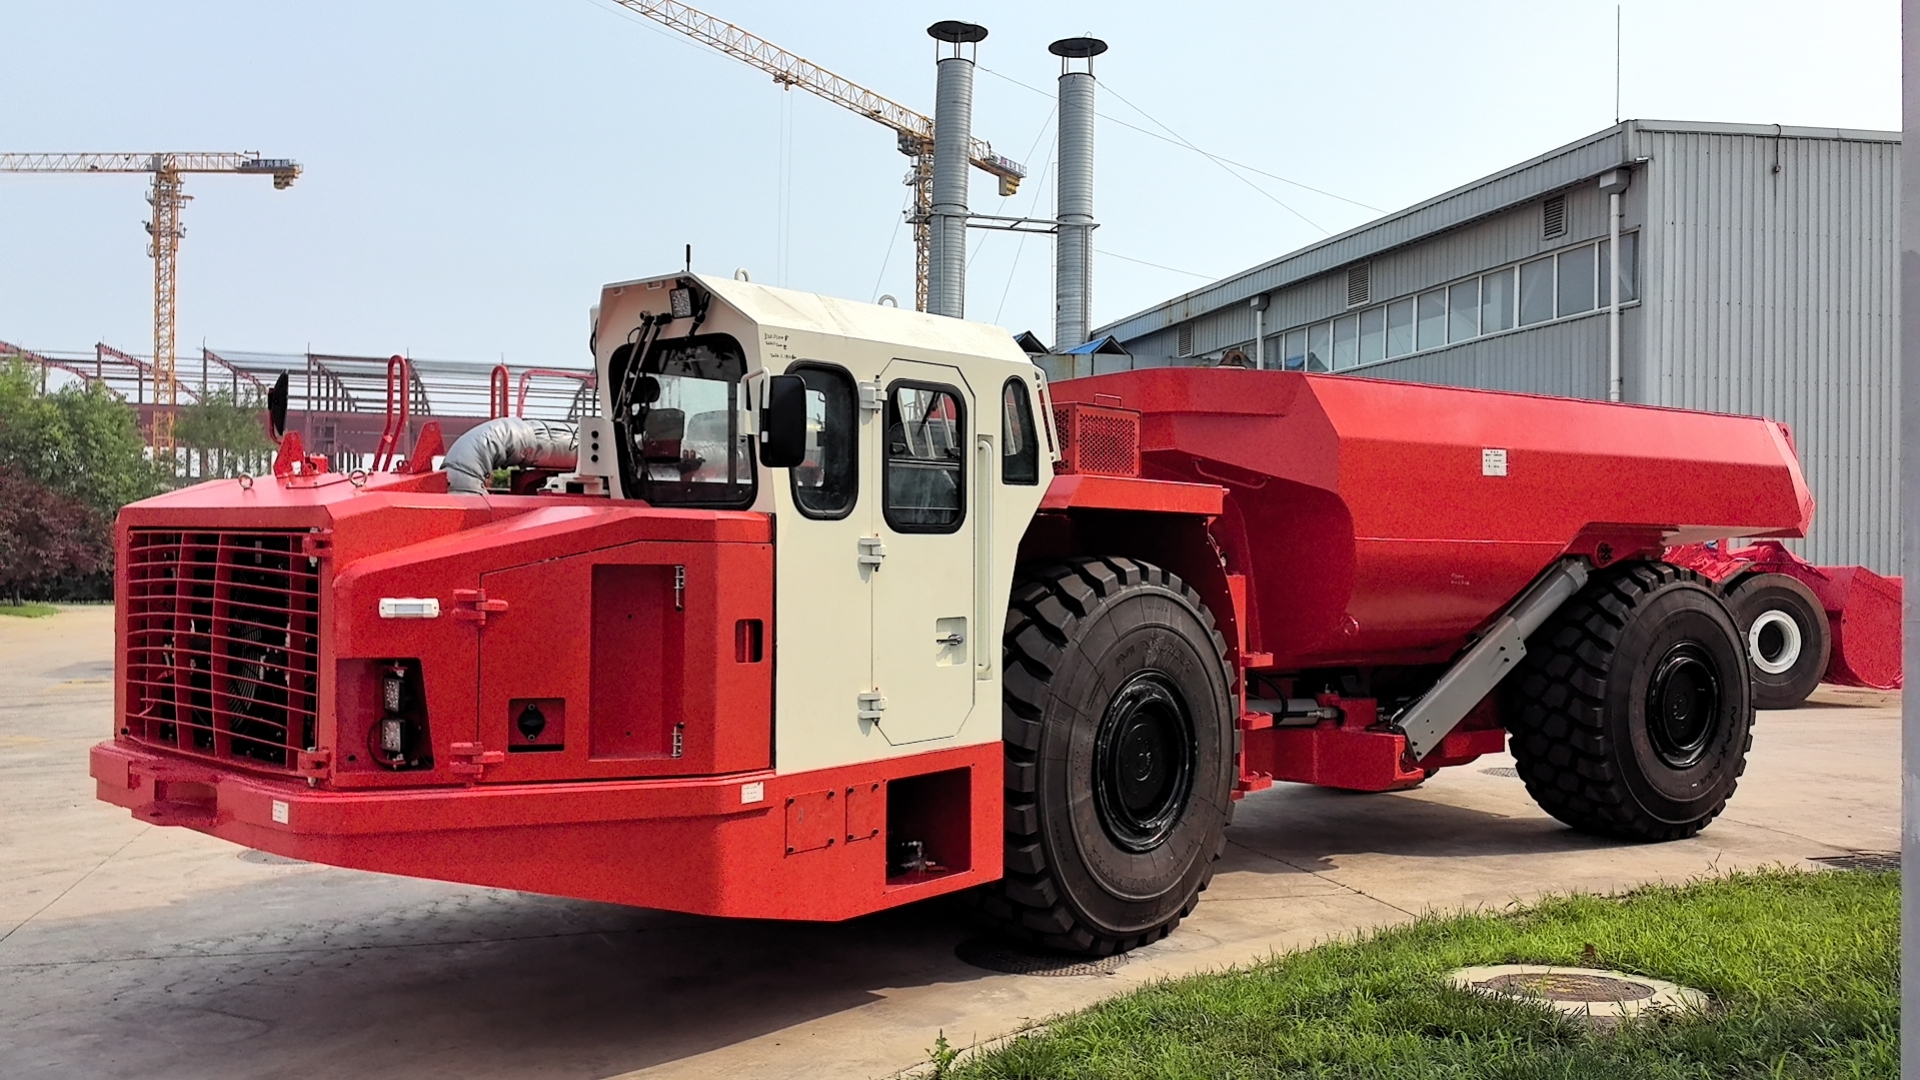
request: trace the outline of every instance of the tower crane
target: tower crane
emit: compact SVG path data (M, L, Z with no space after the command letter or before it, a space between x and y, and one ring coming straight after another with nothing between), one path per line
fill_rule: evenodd
M149 440L156 460L172 464L174 408L179 390L176 372L176 261L183 228L180 215L190 196L183 192L182 177L187 174L215 173L271 176L275 190L288 188L301 173L301 165L289 159L265 158L253 152L160 152L152 153L0 153L0 172L39 173L151 174L149 201L153 208L152 220L145 224L151 237L149 253L154 263L154 343L153 374L156 406Z
M913 190L913 223L916 254L916 309L927 310L930 251L929 225L932 193L934 120L779 47L735 25L674 0L614 0L618 4L771 75L784 88L799 87L851 111L859 113L897 132L899 150L911 160L909 183ZM988 142L974 138L970 148L970 164L998 178L1000 196L1013 195L1027 172L1022 165L995 153Z

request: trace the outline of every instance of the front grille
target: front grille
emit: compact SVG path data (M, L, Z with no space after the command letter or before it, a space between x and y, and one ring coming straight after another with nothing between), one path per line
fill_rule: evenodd
M300 751L314 745L318 684L319 563L303 550L304 531L186 531L138 530L132 532L124 572L128 583L125 733L140 742L253 767L296 771Z

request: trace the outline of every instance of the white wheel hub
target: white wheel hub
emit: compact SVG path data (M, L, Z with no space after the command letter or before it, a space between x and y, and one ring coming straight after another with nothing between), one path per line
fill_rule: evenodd
M1750 658L1755 668L1770 675L1779 675L1788 672L1799 660L1803 646L1803 636L1799 624L1789 613L1780 609L1769 609L1755 618L1748 631L1747 641Z

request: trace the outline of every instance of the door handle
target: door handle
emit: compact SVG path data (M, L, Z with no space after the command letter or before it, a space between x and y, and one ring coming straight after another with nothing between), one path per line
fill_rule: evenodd
M965 639L963 634L956 632L952 632L939 636L935 639L936 643L945 646L958 646L964 643Z

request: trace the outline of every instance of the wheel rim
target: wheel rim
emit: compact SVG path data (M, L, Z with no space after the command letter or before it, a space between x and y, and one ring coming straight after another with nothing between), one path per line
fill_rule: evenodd
M1149 851L1165 842L1180 820L1191 793L1196 741L1190 714L1178 692L1167 679L1156 673L1144 673L1131 680L1114 696L1103 717L1094 749L1094 794L1098 816L1109 837L1123 849L1138 853Z
M1657 665L1648 690L1646 713L1649 737L1656 755L1669 766L1680 770L1696 764L1704 757L1717 725L1722 698L1720 674L1707 651L1695 642L1683 642L1670 649Z
M1748 630L1748 650L1751 661L1758 670L1773 675L1783 674L1791 670L1800 658L1803 646L1803 637L1798 622L1782 609L1771 609L1758 616Z

